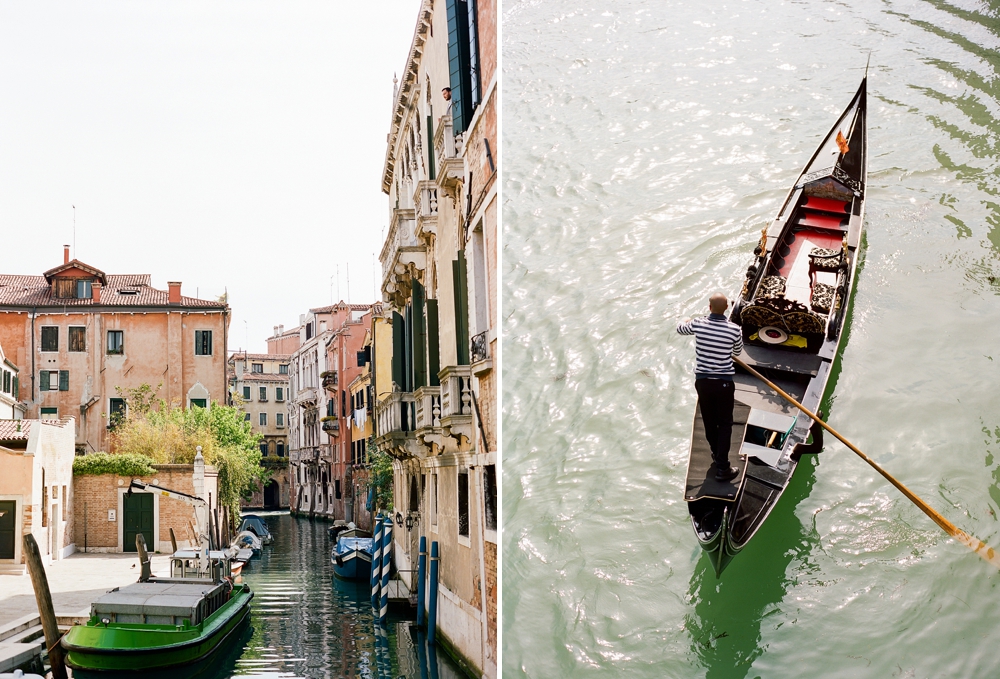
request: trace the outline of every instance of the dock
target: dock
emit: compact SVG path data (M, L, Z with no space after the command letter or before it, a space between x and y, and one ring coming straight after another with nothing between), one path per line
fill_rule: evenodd
M0 673L11 673L18 668L25 668L37 662L36 668L41 670L41 656L46 646L40 616L36 613L26 615L0 627ZM85 614L57 614L57 624L60 632L66 632L72 625L86 623L89 617Z

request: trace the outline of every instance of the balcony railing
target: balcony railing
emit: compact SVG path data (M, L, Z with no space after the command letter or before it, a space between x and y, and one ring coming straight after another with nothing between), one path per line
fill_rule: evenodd
M338 386L338 372L327 372L322 378L322 385L324 389L331 391L335 391Z
M438 200L438 188L435 182L424 180L418 182L414 197L416 220L415 234L417 238L425 239L431 234L437 234Z
M382 288L386 295L400 306L405 305L405 294L410 288L410 281L417 276L416 271L425 271L427 264L426 246L415 234L414 210L397 208L392 211L392 218L388 234L380 255L383 273Z
M485 331L472 337L470 342L471 354L471 359L473 364L490 359L489 346L487 338L487 332Z
M416 429L423 429L440 427L441 405L441 387L422 387L415 392L416 414Z
M393 392L389 397L376 405L376 415L379 435L383 435L401 432L412 432L415 427L415 398L413 393L407 392Z
M340 427L338 420L327 420L322 422L321 426L323 431L334 436L338 435Z
M437 177L437 184L447 193L453 197L457 197L457 188L464 176L464 163L461 157L462 149L462 140L454 135L451 113L449 113L442 117L441 122L435 134L434 144L439 166Z
M443 369L439 374L441 381L441 426L444 433L460 442L461 438L472 439L472 417L471 366L449 366Z

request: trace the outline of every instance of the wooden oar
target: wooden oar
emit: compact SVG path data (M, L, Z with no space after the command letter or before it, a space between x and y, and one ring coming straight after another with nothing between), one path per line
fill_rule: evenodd
M733 357L736 363L769 386L785 399L802 411L829 432L860 457L901 492L946 532L992 565L1000 569L1000 557L994 549L958 528L897 480L838 432L775 384L762 375L739 358Z

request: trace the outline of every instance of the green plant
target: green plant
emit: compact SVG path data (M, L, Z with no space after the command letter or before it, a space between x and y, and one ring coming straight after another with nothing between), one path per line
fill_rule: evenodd
M321 418L321 422L334 421L338 419L336 416L325 416Z
M156 472L152 466L154 460L145 455L137 454L110 454L106 452L99 452L75 457L73 463L73 475L95 475L112 474L124 477L135 477L150 476Z
M370 484L375 490L375 512L382 510L390 513L393 509L393 475L392 458L385 452L378 449L374 442L374 436L368 439L368 467L370 475Z

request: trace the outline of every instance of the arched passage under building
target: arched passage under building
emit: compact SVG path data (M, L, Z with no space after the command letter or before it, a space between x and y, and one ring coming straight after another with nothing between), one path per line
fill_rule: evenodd
M277 509L280 505L280 487L277 481L271 479L264 488L264 500L263 504L265 509Z

